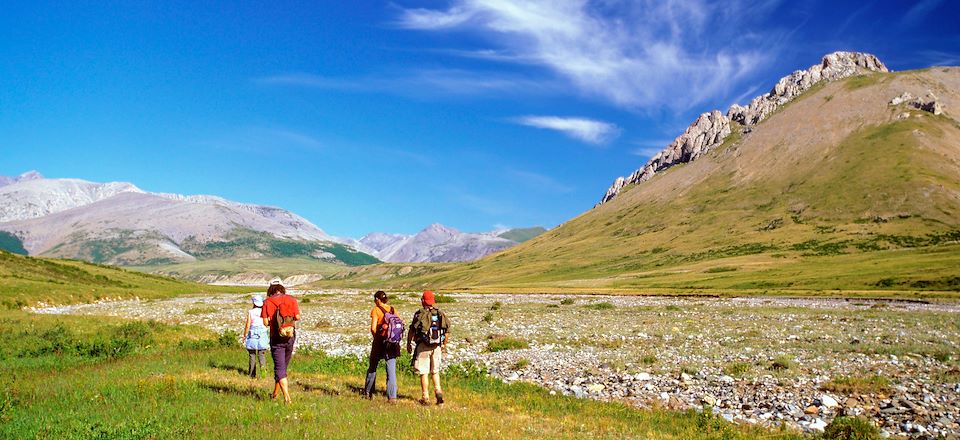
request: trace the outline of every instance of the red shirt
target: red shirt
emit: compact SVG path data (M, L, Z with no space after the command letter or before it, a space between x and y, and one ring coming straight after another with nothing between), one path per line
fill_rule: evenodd
M261 318L269 318L271 322L270 328L272 337L276 337L276 327L273 323L274 317L278 308L282 317L292 317L300 314L298 303L294 297L286 294L279 294L267 298L264 302L261 313Z

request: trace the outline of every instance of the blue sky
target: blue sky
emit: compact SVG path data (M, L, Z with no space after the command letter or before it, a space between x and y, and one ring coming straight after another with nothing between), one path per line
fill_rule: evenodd
M823 54L839 49L873 52L895 71L938 65L960 65L960 5L954 1L633 1L488 0L400 1L389 2L124 2L13 2L0 15L0 176L36 169L49 177L74 177L97 181L130 181L149 191L220 195L238 201L281 206L301 214L334 235L356 236L375 231L412 233L435 221L468 231L486 231L498 226L556 225L592 207L615 177L629 174L680 133L701 112L747 100L768 90L779 77L818 62Z

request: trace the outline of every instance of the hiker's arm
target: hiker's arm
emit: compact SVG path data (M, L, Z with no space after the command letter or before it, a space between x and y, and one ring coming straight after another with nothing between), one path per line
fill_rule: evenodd
M409 328L407 332L407 337L406 350L409 354L411 351L412 345L412 341L414 337L414 328L411 322L411 327ZM414 319L417 318L415 314Z
M270 310L268 309L269 305L265 302L261 310L261 317L265 326L269 327L270 323Z
M371 311L371 316L370 329L371 335L376 336L377 332L377 327L378 321L373 311Z
M249 313L248 313L246 318L244 331L243 332L241 336L241 338L245 338L249 331L252 323L252 320Z

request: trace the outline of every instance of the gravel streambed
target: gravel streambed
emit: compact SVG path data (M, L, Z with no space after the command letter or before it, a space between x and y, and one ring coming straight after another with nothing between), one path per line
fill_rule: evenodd
M553 392L585 398L626 401L641 407L658 406L678 409L711 407L720 416L733 422L769 425L783 424L807 431L820 431L837 415L860 415L875 421L885 434L923 438L960 437L960 302L933 303L852 299L790 298L701 298L640 296L452 294L454 302L438 304L454 322L446 359L447 364L474 361L505 382L526 381L546 386ZM300 299L304 319L299 328L298 347L316 347L334 355L365 355L369 348L367 329L371 294L352 291L294 292ZM218 295L143 301L129 300L34 309L36 313L108 315L155 320L172 324L197 324L216 331L241 330L250 295ZM408 322L418 305L416 294L391 295L391 302ZM525 342L528 347L488 353L488 340L506 335ZM852 379L875 379L874 385L859 389L842 386Z

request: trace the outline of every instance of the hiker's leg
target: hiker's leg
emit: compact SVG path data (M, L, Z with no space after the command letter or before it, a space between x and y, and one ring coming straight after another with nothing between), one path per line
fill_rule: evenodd
M422 392L421 397L424 401L428 400L429 396L428 385L428 376L425 374L421 375L420 374L421 390Z
M281 380L281 390L283 391L284 397L286 403L290 403L291 399L290 398L288 383L286 376L286 371L289 365L292 360L295 343L295 337L289 340L287 344L285 344L284 369L284 376Z
M271 397L276 398L278 394L282 391L280 383L282 379L286 378L286 350L284 344L277 344L275 345L271 345L270 349L272 358L274 363L274 373L275 385L273 393Z
M435 347L431 355L431 361L430 370L432 377L434 386L434 390L435 394L442 395L442 389L440 383L440 373L442 358L442 347Z
M440 382L440 374L438 373L432 373L431 375L435 394L441 394L443 393Z
M267 363L266 361L265 354L266 350L258 350L257 353L258 353L259 361L259 372L260 372L259 376L263 376Z
M396 358L386 359L387 383L387 391L388 399L392 400L397 398L397 389L396 364Z
M248 349L249 361L248 371L248 375L252 377L256 377L256 349Z
M367 372L365 382L364 395L368 397L372 397L375 391L376 383L377 370L381 356L382 350L378 347L382 344L379 345L376 340L372 343L369 359Z
M290 403L291 401L290 395L289 392L288 380L285 376L285 378L281 379L279 383L280 388L283 394L285 403Z

